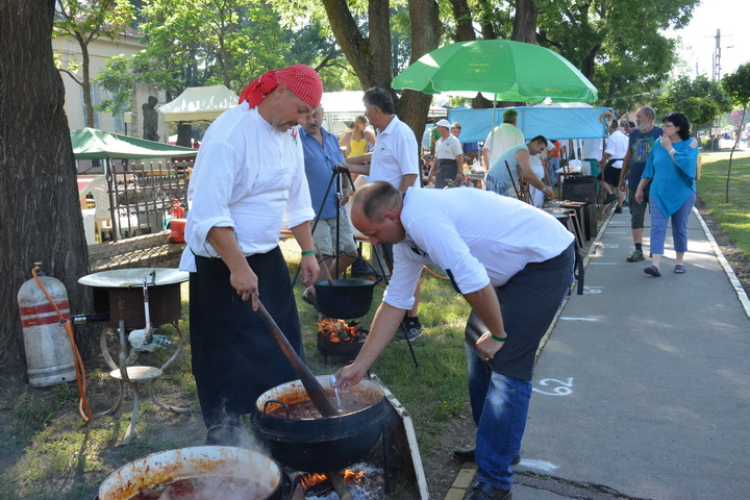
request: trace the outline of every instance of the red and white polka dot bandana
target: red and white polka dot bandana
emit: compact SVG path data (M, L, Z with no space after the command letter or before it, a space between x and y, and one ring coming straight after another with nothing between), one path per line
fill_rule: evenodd
M254 108L274 89L280 84L284 84L294 95L314 108L318 107L322 98L323 88L320 78L316 71L308 66L300 64L291 66L281 70L273 70L265 73L248 85L241 94L239 102L249 101L249 108Z

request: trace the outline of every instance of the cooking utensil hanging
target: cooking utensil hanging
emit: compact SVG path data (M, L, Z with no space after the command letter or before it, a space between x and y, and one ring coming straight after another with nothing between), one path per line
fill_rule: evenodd
M323 417L332 417L337 415L337 412L321 385L315 377L306 366L291 345L274 320L270 315L262 303L258 300L258 310L256 311L270 331L274 339L277 343L299 377L313 404Z

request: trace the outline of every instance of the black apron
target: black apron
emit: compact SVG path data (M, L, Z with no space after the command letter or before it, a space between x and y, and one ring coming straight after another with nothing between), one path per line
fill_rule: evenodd
M231 286L229 270L221 259L196 256L197 272L190 275L190 329L193 373L195 377L201 409L206 426L221 425L238 425L241 415L252 411L259 396L266 390L298 378L295 372L259 316L252 310L252 302L242 300ZM246 257L249 265L258 278L260 299L298 354L304 359L301 337L301 328L288 270L280 249L277 247L267 253Z
M493 371L502 375L523 380L531 380L535 357L538 346L570 288L571 280L573 276L576 250L575 242L558 256L543 262L528 264L505 284L494 289L500 304L504 327L508 335L506 343L489 364ZM465 341L474 348L476 341L488 329L476 313L472 309L465 331Z
M443 189L446 185L448 180L455 180L458 170L458 164L456 160L446 159L440 159L438 162L438 170L436 175L435 184L435 189Z

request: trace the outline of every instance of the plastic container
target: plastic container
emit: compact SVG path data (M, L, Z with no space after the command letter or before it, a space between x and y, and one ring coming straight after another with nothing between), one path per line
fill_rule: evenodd
M170 241L174 243L185 243L185 238L184 234L185 230L186 219L172 219L171 224L171 232Z

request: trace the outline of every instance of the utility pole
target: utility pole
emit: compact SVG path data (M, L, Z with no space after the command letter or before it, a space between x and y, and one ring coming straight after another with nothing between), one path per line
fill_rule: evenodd
M720 43L721 37L721 33L720 29L717 29L715 38L716 42L712 68L713 71L712 76L712 80L716 82L720 81L721 75L720 67L721 51L721 47Z

